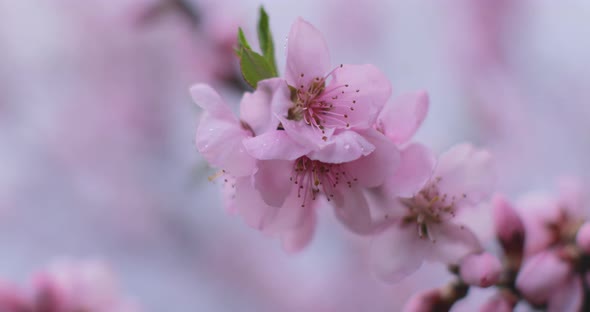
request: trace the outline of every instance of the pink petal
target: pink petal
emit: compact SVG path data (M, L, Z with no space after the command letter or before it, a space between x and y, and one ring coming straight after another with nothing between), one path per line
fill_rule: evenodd
M275 219L279 209L266 204L262 199L259 193L255 190L252 182L252 178L249 176L245 177L237 178L235 184L235 192L234 209L244 220L248 225L259 230L263 230Z
M401 225L395 225L390 227L385 231L377 235L372 242L371 251L371 260L373 269L376 276L381 279L388 282L398 282L411 274L420 268L424 259L425 254L432 244L423 240L418 237L415 225L399 226Z
M285 131L279 130L272 130L255 137L251 137L244 139L243 144L250 155L257 159L262 160L280 159L285 160L294 160L310 152L310 149L303 146L294 141Z
M374 151L370 154L346 164L346 170L351 176L357 179L358 185L365 187L376 187L382 185L386 179L393 175L399 164L399 151L396 145L379 132L373 129L368 129L360 132L374 147Z
M462 258L469 254L481 252L483 250L479 240L471 230L466 227L448 222L444 222L439 224L430 224L428 227L429 235L435 240L431 243L431 247L427 256L428 260L442 262L448 264L458 264Z
M275 115L280 122L287 134L297 143L311 150L321 149L328 144L327 142L331 137L334 131L334 128L326 128L323 133L315 127L306 124L306 122L289 120L278 114Z
M324 146L317 150L309 153L308 157L313 160L318 160L327 163L340 163L349 162L370 154L375 150L375 146L362 136L354 131L344 131L332 136L331 140Z
M494 190L495 176L491 154L485 150L477 149L469 144L460 144L453 147L448 151L441 155L434 173L433 177L441 179L438 184L439 189L441 193L445 193L450 197L454 196L461 201L457 204L473 205L477 204L491 195Z
M572 268L567 263L560 259L556 253L551 251L544 251L528 259L524 264L516 280L516 285L518 289L524 296L528 300L535 304L544 304L554 292L561 287L570 275Z
M272 115L271 106L274 100L278 106L281 101L285 101L290 104L288 87L285 81L279 78L272 78L258 82L257 89L252 93L245 93L240 104L240 119L244 122L258 135L270 130L275 130L280 122Z
M436 164L436 158L430 149L420 144L415 143L406 147L401 153L400 163L396 170L389 176L383 188L388 195L393 198L397 196L409 198L419 192L430 179Z
M306 90L311 81L317 77L322 78L329 71L330 65L330 59L328 47L321 33L313 26L301 18L298 18L293 24L289 33L287 43L287 53L285 77L289 84L298 88L302 84Z
M346 119L352 129L366 129L374 125L380 112L391 95L392 89L389 79L378 69L373 65L368 64L362 65L353 65L345 64L335 70L332 76L333 78L319 98L333 104L332 112L349 116ZM340 127L344 127L343 123Z
M204 84L198 84L191 87L190 92L194 102L199 106L205 110L209 115L216 119L220 119L228 121L237 122L237 119L228 105L227 105L216 91L208 85Z
M376 228L371 216L371 212L362 189L356 187L346 188L345 186L343 190L338 190L333 198L335 215L346 227L355 233L363 235L367 235L373 233Z
M293 253L301 251L305 247L309 244L313 237L315 232L316 224L316 215L315 210L312 206L306 209L306 213L303 219L303 223L298 227L294 229L287 231L281 235L282 246L285 251L289 253Z
M265 233L271 235L281 235L300 228L308 221L310 210L314 210L318 200L312 201L307 205L303 207L303 198L298 196L297 188L294 187L289 194L273 219L267 225L264 230Z
M560 287L558 287L552 295L548 303L547 312L577 312L581 311L583 300L583 288L581 284L581 279L578 277L572 277L565 283Z
M586 206L585 205L588 201L586 187L581 180L575 177L569 177L561 177L558 182L559 198L560 205L568 215L569 218L584 217L588 215L585 210Z
M265 203L274 207L281 207L292 190L298 187L289 179L292 175L294 163L292 161L280 160L266 160L257 162L258 169L253 178L255 188L260 194Z
M407 142L415 133L425 119L429 106L429 101L428 94L421 90L420 92L408 93L402 95L385 105L378 118L378 124L380 129L391 139L397 144L402 144Z
M207 112L202 115L201 121L197 129L196 138L196 145L198 150L209 163L211 165L217 168L223 169L236 176L241 176L251 174L255 167L255 159L249 155L242 143L243 138L248 137L249 133L242 128L236 120L219 119Z

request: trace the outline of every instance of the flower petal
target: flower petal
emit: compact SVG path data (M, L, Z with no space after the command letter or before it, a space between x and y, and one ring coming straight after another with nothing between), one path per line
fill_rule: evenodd
M220 119L235 122L237 123L237 119L230 108L223 100L220 96L213 88L206 84L196 84L190 88L190 92L193 100L196 104L202 108L211 116L216 119Z
M279 114L275 115L280 122L287 134L297 143L311 150L317 150L322 148L327 145L327 142L331 137L334 131L334 128L326 128L323 132L316 128L306 124L305 122L299 121L289 120Z
M428 94L422 90L418 92L407 93L400 96L389 102L385 105L378 118L378 126L387 136L397 144L402 144L408 141L415 133L424 120L426 116L429 106L429 101Z
M483 250L481 245L478 239L472 231L466 227L449 222L443 222L439 224L429 224L428 228L429 234L434 240L429 250L428 259L432 261L437 261L449 264L457 264L464 257L469 254L479 252Z
M370 154L375 150L375 146L362 136L354 131L343 131L333 136L329 142L319 150L310 152L308 157L313 160L318 160L327 163L340 163L349 162Z
M552 294L550 299L548 303L547 312L576 312L581 311L582 306L583 302L583 287L581 283L581 279L578 277L570 277L570 279L560 287L556 289L554 294Z
M366 129L374 125L380 112L391 95L392 89L390 82L384 74L373 65L369 64L361 65L355 65L345 64L338 68L333 72L332 79L329 84L319 97L319 100L323 100L333 105L331 113L339 114L346 116L345 121L349 124L350 128L357 129ZM326 124L328 126L344 128L347 123L341 123L332 125Z
M280 159L285 160L294 160L310 152L310 149L303 146L294 141L285 131L277 130L272 130L258 136L244 139L243 144L250 155L257 159L262 160Z
M253 186L252 177L249 176L237 178L235 182L235 198L233 202L234 206L233 208L244 220L248 225L262 231L275 219L279 209L266 204L262 199L260 195Z
M438 163L433 176L441 179L438 183L439 190L450 197L455 196L458 200L457 205L475 205L491 195L494 190L495 177L491 154L487 150L477 149L470 144L460 144L455 146L440 156Z
M279 105L279 102L287 106L289 102L289 91L288 86L284 80L279 78L272 78L258 82L257 89L252 93L245 93L240 103L240 119L243 121L253 130L254 134L258 135L270 130L275 130L280 122L273 115L271 110L272 104Z
M198 150L209 163L212 166L223 169L235 176L244 176L252 173L255 167L255 159L247 153L246 149L242 143L243 139L249 136L248 132L241 128L237 120L219 119L207 112L202 115L200 124L197 129L195 142Z
M315 232L316 224L316 213L312 206L304 210L307 212L303 218L303 223L298 227L294 229L287 231L281 235L282 246L285 251L290 253L294 253L300 251L309 244L313 237Z
M337 218L348 228L355 233L363 235L371 234L376 230L376 225L372 220L370 208L364 194L362 189L353 186L353 187L343 189L334 193L333 201L334 205L334 211Z
M374 147L374 151L368 155L362 157L346 164L346 170L352 177L356 178L360 186L369 187L376 187L384 183L398 168L400 156L397 146L386 137L379 132L373 129L368 129L360 132Z
M372 242L371 251L371 261L374 273L377 277L385 281L392 282L398 282L411 274L420 268L423 262L426 249L430 247L431 243L426 243L418 237L415 225L409 225L403 226L399 225L395 225L390 227L385 231L377 235Z
M408 146L401 151L400 162L396 169L388 178L383 188L390 197L396 197L396 196L409 198L419 192L430 179L436 164L436 158L429 148L417 143Z
M302 18L298 18L293 24L289 33L287 43L287 52L285 77L289 84L298 88L303 85L306 90L311 81L317 77L322 78L329 71L330 65L330 61L329 50L322 34L316 28Z
M284 160L266 160L257 162L258 169L253 178L255 188L260 194L266 204L276 207L281 207L285 201L287 197L296 186L290 180L293 167L293 162Z

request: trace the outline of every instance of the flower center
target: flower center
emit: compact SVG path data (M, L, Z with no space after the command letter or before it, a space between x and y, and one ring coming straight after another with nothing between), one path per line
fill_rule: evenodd
M442 180L439 176L433 180L417 194L413 197L400 199L401 203L408 208L408 214L402 220L402 224L416 224L419 238L427 238L434 242L435 240L431 231L429 231L429 225L438 224L447 221L456 216L456 204L458 199L454 196L449 196L440 192L437 184ZM463 193L462 198L467 197Z
M322 140L327 140L325 133L325 128L350 128L349 115L353 113L355 109L354 107L357 102L356 98L361 89L351 88L349 84L330 84L327 88L326 83L327 78L333 75L336 70L343 67L343 64L328 73L325 77L315 77L307 86L302 83L300 83L306 74L300 74L300 78L297 87L291 87L291 99L294 105L289 109L287 119L298 121L302 120L307 124L318 130L318 133L322 135Z
M350 187L358 180L347 173L343 164L338 164L324 163L320 161L310 159L306 156L302 156L295 161L291 175L290 180L296 185L298 198L302 198L302 203L301 207L305 207L308 202L317 198L318 194L323 193L329 202L334 197L337 189L343 185Z

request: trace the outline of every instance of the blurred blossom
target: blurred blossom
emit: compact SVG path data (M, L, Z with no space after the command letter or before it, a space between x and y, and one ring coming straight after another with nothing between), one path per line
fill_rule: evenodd
M71 262L56 262L47 269L36 274L33 278L32 284L27 288L20 289L9 287L0 289L0 310L9 312L30 311L44 311L67 312L79 311L100 312L135 312L140 310L136 303L126 299L120 294L112 273L100 262Z

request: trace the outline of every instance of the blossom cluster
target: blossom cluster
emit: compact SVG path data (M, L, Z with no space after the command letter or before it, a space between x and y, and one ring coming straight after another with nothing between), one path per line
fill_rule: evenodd
M426 145L411 140L428 113L430 96L423 91L392 96L392 86L386 75L373 65L332 64L326 42L318 30L300 17L293 23L287 41L285 76L278 76L266 13L262 10L259 37L262 54L253 52L240 29L238 54L244 79L255 91L243 93L239 106L239 118L212 87L200 83L191 88L192 99L204 110L196 135L196 146L203 157L218 170L210 179L222 182L225 209L243 218L247 224L269 236L279 238L285 251L296 252L308 245L314 236L318 209L331 209L342 225L355 234L369 237L372 242L370 259L375 276L384 281L397 282L417 271L426 260L446 264L455 278L448 285L416 294L405 306L405 311L448 311L469 294L471 287L495 289L494 295L478 307L480 311L511 311L519 305L550 311L585 311L590 308L590 300L587 295L590 265L590 226L585 220L581 182L572 179L564 180L559 196L527 195L514 206L504 195L495 194L495 172L491 154L468 143L457 144L437 157ZM493 216L494 236L501 250L495 250L473 230L461 215L468 211L477 211L483 207L491 208Z
M490 154L469 144L459 144L437 158L428 147L410 141L428 113L429 99L425 92L414 92L392 97L392 85L383 73L373 65L331 64L327 45L321 33L309 23L300 18L293 23L288 37L285 76L259 79L255 91L245 93L241 99L238 118L215 90L207 85L199 84L191 88L192 99L204 110L196 135L196 146L206 160L220 171L213 178L223 181L224 204L227 210L240 216L251 226L266 234L280 239L285 250L293 252L304 248L313 237L318 209L329 208L345 227L357 234L375 237L373 256L376 275L386 280L397 281L418 269L424 259L454 264L467 255L481 253L482 247L475 235L455 218L462 210L474 208L492 192L493 174Z

